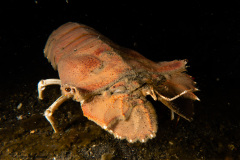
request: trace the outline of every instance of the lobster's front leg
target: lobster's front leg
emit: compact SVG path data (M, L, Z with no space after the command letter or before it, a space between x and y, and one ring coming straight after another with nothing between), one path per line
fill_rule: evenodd
M43 80L39 81L38 86L38 97L41 101L43 98L42 92L46 89L45 88L46 86L51 85L61 85L61 80L59 79L45 79L47 80Z

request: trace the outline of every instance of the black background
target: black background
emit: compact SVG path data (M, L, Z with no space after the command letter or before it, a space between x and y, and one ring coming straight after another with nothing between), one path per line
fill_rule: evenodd
M162 1L153 3L149 1L125 3L120 1L113 1L110 3L77 1L69 0L69 2L62 0L49 1L37 0L30 1L8 1L8 5L1 2L0 18L1 16L0 35L0 51L1 55L0 62L1 77L0 82L1 92L1 97L7 96L17 90L19 86L23 85L27 88L30 83L38 83L39 79L52 78L57 78L57 72L53 70L51 66L47 61L43 54L43 49L48 37L54 29L65 23L70 21L82 23L92 27L118 44L135 50L153 61L170 61L176 59L188 59L189 63L188 73L194 77L198 87L201 91L197 94L202 101L196 110L196 117L200 119L206 118L206 121L213 121L216 126L229 119L230 123L239 130L239 115L240 111L238 101L239 91L240 45L240 1L230 1L226 2L218 1L204 1L198 0L184 1ZM239 140L238 132L232 134ZM239 146L235 146L238 153Z
M68 4L66 1L32 1L23 2L17 1L9 2L9 4L1 4L1 9L0 13L1 17L0 35L1 51L1 71L4 75L2 80L7 81L16 79L21 82L24 74L36 74L36 68L40 69L41 64L46 62L43 56L43 49L47 39L51 32L62 24L71 21L82 23L91 26L117 43L123 46L136 50L148 58L155 61L161 61L179 59L188 59L190 67L189 71L198 82L203 81L198 88L206 87L204 90L208 88L207 83L216 87L223 87L222 85L230 85L238 80L238 72L240 57L239 52L240 34L239 30L240 26L240 14L238 1L232 1L227 3L215 1L208 2L192 1L176 2L172 1L153 3L140 2L136 3L122 3L118 2L110 3L78 3L70 0Z

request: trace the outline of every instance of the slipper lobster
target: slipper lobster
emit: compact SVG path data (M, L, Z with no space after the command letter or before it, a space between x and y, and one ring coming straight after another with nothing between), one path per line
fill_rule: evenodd
M115 138L124 139L131 143L138 141L144 142L155 137L157 130L157 116L152 105L146 98L148 94L156 101L160 101L171 110L171 119L174 119L174 113L191 122L194 113L193 108L193 100L200 100L193 92L199 90L195 87L195 83L189 75L185 73L186 69L186 60L176 60L168 62L154 62L146 58L137 52L117 45L90 27L77 23L69 22L61 26L50 35L43 52L55 70L58 70L60 79L51 79L41 80L38 84L39 99L43 99L43 91L47 85L60 85L62 94L44 113L45 117L50 123L54 131L58 132L54 117L52 116L55 110L65 101L70 98L80 103L84 116L93 121L107 131L114 135Z

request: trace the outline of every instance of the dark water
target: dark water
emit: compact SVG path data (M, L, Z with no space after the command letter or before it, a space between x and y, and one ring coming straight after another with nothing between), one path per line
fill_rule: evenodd
M95 9L88 5L81 7L74 2L69 0L69 5L64 2L46 3L33 1L25 4L6 5L0 10L3 24L0 28L1 73L0 88L0 159L51 159L55 158L78 159L114 159L240 159L240 120L239 93L240 33L240 13L238 3L204 3L200 1L191 1L177 4L173 4L165 2L161 4L139 4L135 5L123 4L113 7L100 4ZM74 21L88 25L99 31L120 45L136 50L148 58L155 61L161 61L179 59L189 59L188 73L192 75L198 83L199 92L197 94L201 101L195 103L195 112L194 121L190 123L181 118L177 125L175 121L171 121L168 109L159 103L154 103L158 116L158 130L156 138L150 140L146 143L138 143L130 144L124 140L118 140L95 124L83 116L79 103L70 100L64 103L54 115L59 122L58 126L62 128L62 133L54 134L50 125L42 114L61 94L58 86L48 87L44 92L44 101L37 100L37 84L39 80L49 78L57 78L58 74L52 68L43 55L43 48L50 33L59 26L68 21Z

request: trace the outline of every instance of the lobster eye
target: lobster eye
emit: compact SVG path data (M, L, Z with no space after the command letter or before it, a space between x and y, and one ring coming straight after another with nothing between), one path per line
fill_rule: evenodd
M70 92L71 90L71 88L65 88L66 93L67 92Z

